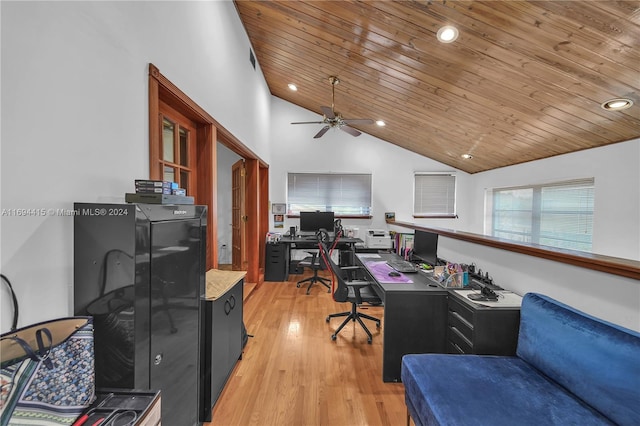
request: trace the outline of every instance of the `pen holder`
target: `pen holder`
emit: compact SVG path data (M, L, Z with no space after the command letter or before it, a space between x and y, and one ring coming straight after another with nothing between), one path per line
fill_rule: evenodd
M451 274L444 280L443 284L445 288L464 288L468 286L469 282L468 276L468 272L458 272L460 273Z

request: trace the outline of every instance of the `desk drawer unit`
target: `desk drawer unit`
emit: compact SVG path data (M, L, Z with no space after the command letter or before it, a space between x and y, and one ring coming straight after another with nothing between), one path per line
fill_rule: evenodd
M447 353L473 354L514 355L516 348L520 315L519 308L494 308L484 307L461 300L463 296L450 291L448 301Z
M287 281L289 273L289 249L288 245L280 243L267 243L265 253L265 266L264 281Z

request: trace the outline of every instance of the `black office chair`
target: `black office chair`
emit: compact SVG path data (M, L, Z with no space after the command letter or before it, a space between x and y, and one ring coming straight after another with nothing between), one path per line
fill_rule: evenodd
M298 289L304 283L309 282L306 293L309 296L312 285L318 282L328 288L327 292L331 292L331 280L318 275L318 271L327 269L318 252L309 252L310 255L299 261L298 265L304 267L311 269L313 272L313 276L302 280L297 283ZM317 232L316 237L318 239L323 238L324 236Z
M336 287L332 296L336 302L350 302L352 306L350 311L327 315L326 321L329 323L331 318L338 317L346 317L331 337L332 340L336 340L337 335L349 321L357 321L362 327L368 336L367 343L372 344L372 334L362 320L362 318L370 320L375 322L378 329L382 320L357 311L357 306L363 303L380 304L381 300L375 293L369 281L355 280L355 272L363 268L355 266L340 267L332 260L330 252L327 248L323 238L319 238L320 255L329 267L332 273Z

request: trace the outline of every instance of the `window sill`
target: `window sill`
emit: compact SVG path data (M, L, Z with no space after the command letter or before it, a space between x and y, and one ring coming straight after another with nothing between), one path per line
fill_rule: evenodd
M337 219L370 219L373 217L370 215L335 215L336 220ZM287 218L298 218L301 216L294 214L289 214L288 213Z
M413 215L413 218L430 219L436 218L437 219L443 218L452 219L456 219L459 217L456 215Z

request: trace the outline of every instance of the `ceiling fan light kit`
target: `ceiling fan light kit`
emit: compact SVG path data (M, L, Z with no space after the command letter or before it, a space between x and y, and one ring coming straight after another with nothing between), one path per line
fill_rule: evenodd
M335 86L341 82L337 76L330 76L329 81L332 87L332 102L331 107L325 106L321 106L320 108L323 114L323 121L299 122L294 122L290 124L322 124L326 125L313 137L317 139L321 137L331 128L337 128L355 137L360 136L361 132L349 125L357 125L374 124L374 120L370 119L344 119L341 114L335 112Z

